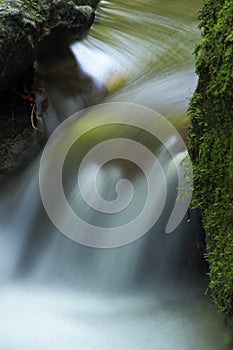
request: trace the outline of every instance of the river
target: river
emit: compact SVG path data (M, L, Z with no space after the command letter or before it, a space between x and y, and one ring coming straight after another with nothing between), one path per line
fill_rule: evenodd
M148 233L133 243L117 248L101 249L84 246L70 240L59 232L50 221L41 201L39 186L39 163L41 155L21 173L10 177L0 189L0 254L1 258L0 273L0 346L1 350L62 350L66 349L105 350L153 350L231 350L233 345L232 326L224 324L222 316L218 314L205 291L207 286L206 267L199 253L201 227L197 213L193 211L189 224L185 218L171 236L164 233L166 223L177 194L177 177L175 169L166 153L156 143L154 152L167 170L168 197L162 216ZM101 102L122 102L139 104L156 110L176 126L185 139L184 127L187 123L187 110L190 98L196 86L193 51L200 38L200 31L197 26L198 11L202 1L178 0L115 1L101 1L95 23L85 39L72 45L72 52L57 50L38 65L38 75L48 92L51 102L50 108L45 118L46 129L49 133L61 122L79 109ZM119 161L108 165L99 179L103 194L108 197L112 185L124 174L137 182L140 175L131 163L130 167ZM99 138L94 134L87 137L78 149L77 160ZM114 223L110 216L99 219L86 209L79 196L77 205L90 220ZM75 176L68 165L66 184L68 193ZM140 180L137 186L139 203L143 196L144 183ZM145 139L134 131L126 129L132 139ZM91 166L84 175L87 179L93 174ZM116 129L108 131L108 136L114 137ZM117 131L117 136L125 135L125 131ZM149 140L148 145L154 142Z

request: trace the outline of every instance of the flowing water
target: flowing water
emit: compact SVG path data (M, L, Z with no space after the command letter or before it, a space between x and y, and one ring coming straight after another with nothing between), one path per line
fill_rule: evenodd
M0 346L1 350L54 349L117 350L121 349L180 350L194 349L209 350L231 350L233 345L233 334L231 326L226 326L209 299L204 293L206 288L205 266L197 250L200 228L197 213L192 213L191 223L183 221L171 236L164 234L166 222L176 197L177 178L174 166L164 149L155 143L153 151L160 160L167 173L168 197L163 214L156 224L144 237L129 245L112 249L96 249L76 244L58 232L49 220L41 202L38 183L38 169L39 157L20 175L12 176L1 186L0 215L0 254L1 258L0 273L1 282L0 299ZM38 74L49 94L51 105L45 120L46 130L51 131L57 124L76 111L86 106L103 101L132 102L153 108L172 121L181 132L186 122L186 112L189 100L196 83L192 52L200 37L196 20L201 1L144 0L128 1L101 1L96 21L86 39L73 45L72 52L60 49L53 52L38 65ZM111 188L123 175L134 181L139 192L138 198L143 200L144 184L135 166L118 161L104 168L99 180L101 191L111 199ZM99 142L99 135L89 135L75 153L78 158L95 142ZM71 190L74 177L72 169L68 166L65 182L71 201L76 201ZM83 215L96 222L97 218L81 203ZM132 130L127 130L131 138L144 140L144 136ZM122 131L108 130L108 135L120 137ZM91 167L85 171L87 180L93 171ZM109 217L103 217L100 222L108 224ZM148 147L154 143L148 139Z

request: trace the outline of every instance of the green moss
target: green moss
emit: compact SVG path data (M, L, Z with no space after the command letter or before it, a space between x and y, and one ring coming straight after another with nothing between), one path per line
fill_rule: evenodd
M210 287L213 299L221 312L225 313L229 318L233 317L233 102L233 0L205 0L200 17L203 40L196 50L196 70L199 77L198 85L190 105L191 125L189 131L189 150L193 161L194 175L194 191L193 206L200 208L203 214L203 225L206 232L208 253L207 258L210 265Z

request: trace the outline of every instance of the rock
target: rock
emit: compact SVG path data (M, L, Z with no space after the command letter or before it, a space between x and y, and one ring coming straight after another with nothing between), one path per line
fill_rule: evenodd
M99 1L93 0L0 0L0 46L1 50L0 61L0 137L1 141L0 148L0 179L11 173L24 168L34 158L42 148L46 140L42 134L33 129L30 118L32 110L32 104L35 103L36 114L42 114L43 106L37 107L41 103L40 88L35 82L33 65L36 60L42 62L48 60L48 53L57 48L66 47L70 41L80 38L86 34L94 19L94 11ZM34 98L33 103L29 98Z
M207 260L210 267L209 276L210 280L209 287L212 297L220 312L224 313L227 318L233 318L233 198L233 88L233 78L232 74L233 68L233 0L205 0L200 16L203 39L196 51L196 71L199 77L197 86L190 105L190 113L191 121L189 131L189 152L193 162L194 185L193 206L197 207L202 213L202 223L206 234L207 252Z
M94 19L94 10L99 2L95 0L41 0L37 1L29 0L0 0L0 45L1 49L0 64L0 91L6 90L16 83L25 73L31 66L34 60L38 58L41 54L51 42L65 43L69 41L73 38L80 38L83 34L91 25Z
M0 147L0 180L6 175L17 170L19 170L26 166L36 156L43 146L46 140L44 136L40 133L35 131L30 124L30 116L31 110L30 105L26 103L26 101L21 102L21 98L16 95L8 95L6 98L7 100L1 111L2 114L0 118L0 136L1 140Z

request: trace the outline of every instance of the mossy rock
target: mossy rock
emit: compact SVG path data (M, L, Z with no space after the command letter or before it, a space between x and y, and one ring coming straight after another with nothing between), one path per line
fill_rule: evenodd
M203 40L196 50L196 69L199 76L198 84L190 105L191 125L189 131L189 151L193 160L194 178L194 189L193 206L200 208L203 215L203 225L206 232L207 246L207 258L210 268L210 287L213 299L221 312L225 313L228 318L233 318L233 102L233 0L205 0L200 17Z
M17 82L29 68L51 41L55 41L66 44L72 38L78 38L82 36L84 32L88 30L92 23L94 18L94 11L99 1L89 0L40 0L36 1L30 0L4 0L0 2L0 47L1 51L0 62L0 91L6 90Z
M71 40L78 39L86 34L94 19L94 12L98 3L98 0L10 0L0 0L0 47L1 51L0 60L0 102L1 106L0 117L0 179L5 178L7 174L14 172L23 168L32 161L44 145L45 139L42 133L33 129L30 118L32 111L32 107L28 100L24 100L20 95L31 93L30 89L39 87L34 78L34 73L33 64L35 60L42 60L52 52L62 50L67 47Z

